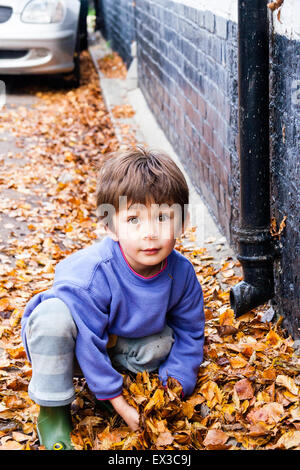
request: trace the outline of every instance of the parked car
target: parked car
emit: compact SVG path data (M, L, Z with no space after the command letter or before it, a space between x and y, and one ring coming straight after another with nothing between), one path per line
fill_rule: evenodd
M87 12L85 6L86 0L82 0L82 6L80 0L0 0L0 75L13 74L72 74L74 78L74 86L79 85L80 79L80 54L81 46L84 42L84 35L88 33L83 27Z

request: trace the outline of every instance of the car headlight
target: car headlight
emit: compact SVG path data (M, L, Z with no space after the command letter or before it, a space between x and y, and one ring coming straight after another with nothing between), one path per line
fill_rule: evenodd
M62 1L58 0L31 0L24 8L21 15L21 21L28 23L58 23L62 21L64 14L64 6Z

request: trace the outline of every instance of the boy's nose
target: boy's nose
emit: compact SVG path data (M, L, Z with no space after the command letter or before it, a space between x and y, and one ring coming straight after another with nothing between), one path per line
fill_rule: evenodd
M150 239L157 239L158 237L158 230L157 226L154 225L156 224L146 224L144 232L144 234L143 238L145 239L149 238Z
M142 238L147 239L158 239L158 233L155 231L148 231L144 233L144 237Z
M158 235L152 234L147 234L149 235L145 235L144 238L145 239L158 239Z

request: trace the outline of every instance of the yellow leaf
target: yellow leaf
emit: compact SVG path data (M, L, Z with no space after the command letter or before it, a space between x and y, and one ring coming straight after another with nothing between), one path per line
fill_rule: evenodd
M243 401L240 408L242 413L245 413L249 406L249 400L244 400L246 401Z
M232 326L234 323L234 312L232 309L228 308L219 316L219 321L220 325L228 325Z
M75 155L71 152L69 151L65 151L64 153L65 161L73 161L75 159Z
M13 310L13 307L11 306L9 298L1 298L0 301L0 310L2 311L9 310Z
M213 408L217 402L218 403L220 404L222 403L223 395L221 391L216 383L212 381L209 381L203 385L200 390L200 393L205 397L207 401L207 405L211 408Z
M18 309L14 309L14 310L11 315L9 321L11 327L13 328L18 325L22 316L22 311L21 311Z
M183 402L182 405L182 410L184 415L189 419L193 416L194 412L194 407L191 403L187 402Z
M295 403L299 401L299 396L297 395L295 395L291 393L287 390L283 392L284 397L291 402L295 402Z
M73 228L72 223L71 225L70 223L66 225L65 228L65 232L69 232L73 231Z
M266 337L266 343L270 345L275 348L279 347L281 344L282 343L282 339L280 337L275 331L271 330L270 331Z
M25 268L26 266L26 262L24 260L20 259L15 262L17 263L15 263L18 268Z
M11 357L15 359L18 359L24 357L24 358L26 357L26 353L23 347L21 346L22 347L10 348L6 348L6 350L10 356Z
M222 408L222 413L232 415L235 411L235 407L231 402L230 404L226 403Z
M247 361L243 358L240 356L236 356L229 359L231 367L234 369L238 368L242 368L246 366L247 365Z
M286 388L294 395L298 395L299 389L299 388L295 383L295 382L292 378L285 375L278 375L276 378L276 385L280 385L285 387Z
M150 399L146 406L145 405L144 411L145 415L149 413L154 407L158 409L162 408L164 405L164 393L163 389L157 389L154 394Z

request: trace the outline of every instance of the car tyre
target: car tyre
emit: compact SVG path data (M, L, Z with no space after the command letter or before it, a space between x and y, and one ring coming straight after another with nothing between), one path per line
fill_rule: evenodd
M80 71L80 54L81 50L80 43L80 36L79 25L78 28L76 38L76 42L75 46L73 59L74 61L74 68L72 72L64 75L64 81L68 88L78 88L80 85L81 72Z

